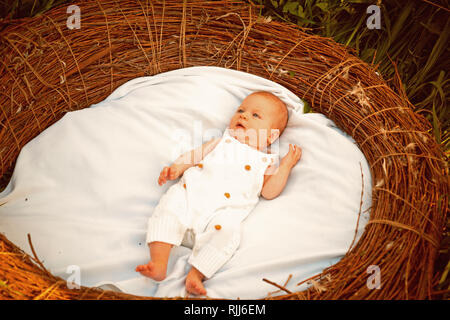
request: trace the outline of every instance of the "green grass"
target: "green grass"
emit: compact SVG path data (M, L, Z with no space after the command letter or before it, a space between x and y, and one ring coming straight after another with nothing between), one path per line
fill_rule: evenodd
M71 2L67 0L6 0L0 0L0 18L18 18L36 16L40 15L53 7L62 3Z

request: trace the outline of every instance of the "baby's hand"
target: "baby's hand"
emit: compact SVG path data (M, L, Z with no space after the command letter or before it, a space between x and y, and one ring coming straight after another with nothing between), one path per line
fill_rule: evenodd
M294 167L299 160L300 160L302 153L302 149L299 147L295 145L289 144L289 151L281 161L281 164L287 165L290 168Z
M160 174L158 181L158 183L160 186L167 182L167 180L174 180L176 179L183 174L183 172L180 166L174 164L169 167L164 167Z

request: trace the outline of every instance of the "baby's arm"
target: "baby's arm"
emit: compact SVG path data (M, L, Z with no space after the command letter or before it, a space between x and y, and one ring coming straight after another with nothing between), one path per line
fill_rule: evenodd
M279 166L276 170L274 174L270 175L264 175L264 181L263 186L261 192L262 197L268 200L274 199L281 193L285 186L289 175L293 167L294 167L301 157L301 148L295 145L289 144L289 151L286 155L281 161ZM274 169L270 167L266 171L266 173Z
M221 139L222 138L214 138L197 148L183 154L178 158L175 161L170 167L164 167L160 174L158 181L158 185L162 185L168 180L174 180L181 176L186 170L200 162L202 159L214 149Z

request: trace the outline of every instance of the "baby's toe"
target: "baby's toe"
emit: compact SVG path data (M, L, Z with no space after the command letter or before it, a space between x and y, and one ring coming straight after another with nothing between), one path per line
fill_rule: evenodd
M195 286L197 294L200 295L206 295L206 291L204 287L202 287L204 286L200 284L196 284Z
M186 284L186 288L188 292L194 295L204 295L206 294L206 290L204 288L202 284L195 281L187 281Z
M143 265L139 265L134 269L138 272L144 270L144 266Z
M139 265L136 269L136 271L142 272L145 271L150 271L151 268L150 268L149 264L144 264L146 265Z

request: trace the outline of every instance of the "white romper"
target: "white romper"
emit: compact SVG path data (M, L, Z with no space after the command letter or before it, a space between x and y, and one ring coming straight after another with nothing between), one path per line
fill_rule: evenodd
M213 274L229 260L239 246L241 222L245 219L258 202L266 170L269 165L278 161L278 155L265 153L240 142L230 135L227 128L216 146L199 164L186 170L179 182L171 186L161 198L148 222L147 243L158 241L169 243L175 245L186 244L187 236L194 236L195 240L191 240L192 252L188 262L202 273L206 278L210 278Z

